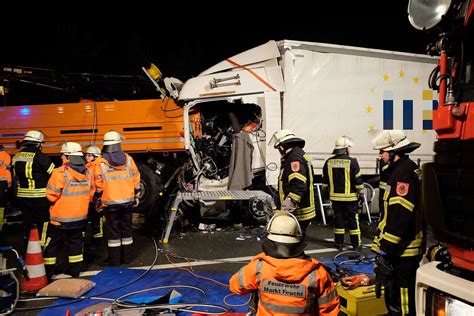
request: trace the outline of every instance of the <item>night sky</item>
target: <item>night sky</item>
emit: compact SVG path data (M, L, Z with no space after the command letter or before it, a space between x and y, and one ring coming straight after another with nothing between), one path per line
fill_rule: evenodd
M405 1L400 1L392 11L400 14L388 16L381 15L367 16L332 16L314 17L312 24L272 24L266 21L259 24L228 21L193 25L189 24L178 27L162 27L158 25L131 25L117 23L103 24L40 24L8 32L2 34L3 49L0 53L0 64L47 68L63 73L88 73L142 75L141 67L154 63L160 68L164 76L176 77L184 81L226 58L269 41L287 39L346 45L417 53L424 54L428 39L427 35L411 27L407 18ZM20 92L21 88L12 86L10 100L14 101L14 94ZM31 95L43 91L37 88ZM29 102L24 97L20 102ZM181 27L187 29L182 32Z

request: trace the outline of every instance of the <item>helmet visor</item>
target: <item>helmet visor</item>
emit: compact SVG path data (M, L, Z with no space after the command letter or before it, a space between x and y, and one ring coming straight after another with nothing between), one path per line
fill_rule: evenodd
M268 141L268 146L271 146L275 148L279 145L277 145L278 140L276 135L277 133L276 131L272 136L269 142Z

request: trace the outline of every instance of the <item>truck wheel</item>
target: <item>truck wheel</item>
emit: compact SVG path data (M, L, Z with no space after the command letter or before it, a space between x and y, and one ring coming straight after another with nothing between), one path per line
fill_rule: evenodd
M259 225L265 224L273 212L271 208L265 201L258 199L250 199L249 202L249 206L246 210L245 215L246 219L252 224Z
M140 173L140 182L141 192L139 197L140 201L139 206L133 210L134 212L148 214L153 210L155 204L160 197L160 193L163 189L163 184L160 177L155 173L152 170L147 164L140 162L136 164Z

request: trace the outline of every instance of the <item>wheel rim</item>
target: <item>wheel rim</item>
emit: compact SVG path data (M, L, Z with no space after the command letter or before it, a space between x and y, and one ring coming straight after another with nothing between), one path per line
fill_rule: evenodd
M253 217L257 219L264 219L269 210L269 208L265 201L258 199L253 199L250 204L250 212Z

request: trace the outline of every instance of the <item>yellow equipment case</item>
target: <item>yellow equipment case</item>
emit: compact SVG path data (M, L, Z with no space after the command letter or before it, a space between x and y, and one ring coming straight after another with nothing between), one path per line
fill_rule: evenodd
M375 293L375 286L361 286L351 290L345 289L339 282L336 287L340 300L341 315L345 315L356 316L354 315L362 316L383 315L387 313L384 300L383 291L381 298L376 298Z

